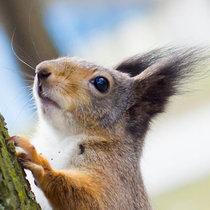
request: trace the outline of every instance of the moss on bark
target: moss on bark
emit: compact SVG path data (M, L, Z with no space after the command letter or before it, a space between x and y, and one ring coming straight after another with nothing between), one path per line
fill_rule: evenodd
M34 210L38 210L42 208L36 203L34 195L30 190L30 186L28 182L25 178L25 174L23 169L17 160L15 153L15 149L13 143L7 144L9 137L8 131L5 123L3 118L0 113L0 209L11 210Z

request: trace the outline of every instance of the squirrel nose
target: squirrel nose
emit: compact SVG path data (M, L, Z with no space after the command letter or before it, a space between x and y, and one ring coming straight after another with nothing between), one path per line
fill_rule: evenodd
M39 68L41 69L38 69L36 73L37 73L38 79L39 81L44 80L46 80L51 74L51 73L48 69L44 68Z

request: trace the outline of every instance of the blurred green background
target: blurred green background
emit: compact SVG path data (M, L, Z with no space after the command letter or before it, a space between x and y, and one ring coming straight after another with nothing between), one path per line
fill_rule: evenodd
M166 45L190 46L195 45L209 46L210 40L210 0L132 0L104 1L88 0L84 1L62 0L0 0L0 111L6 119L11 134L19 134L30 135L37 123L36 112L31 92L35 66L40 62L46 59L50 59L65 55L82 57L102 65L109 67L114 65L127 57ZM198 82L189 81L186 94L172 98L165 113L155 118L146 139L145 149L141 162L142 171L146 187L150 195L154 208L158 210L210 210L210 74L206 72ZM200 69L204 69L203 65Z

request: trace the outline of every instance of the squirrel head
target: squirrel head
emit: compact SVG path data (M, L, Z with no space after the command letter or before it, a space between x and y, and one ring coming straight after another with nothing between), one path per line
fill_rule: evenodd
M36 69L36 75L34 83L34 93L40 116L52 125L62 131L65 129L65 132L75 134L82 132L96 132L105 133L112 130L126 121L126 112L133 104L133 91L135 79L126 74L113 69L108 69L77 58L64 57L53 60L45 61L39 64Z
M34 85L34 93L39 111L39 115L56 128L67 133L76 134L86 132L103 135L109 133L113 136L130 136L135 140L143 137L147 130L151 119L158 113L163 111L169 97L176 93L181 81L190 75L198 60L196 56L197 49L183 50L166 50L158 49L141 56L135 56L121 63L113 69L105 68L75 57L65 57L42 62L36 67L36 75Z

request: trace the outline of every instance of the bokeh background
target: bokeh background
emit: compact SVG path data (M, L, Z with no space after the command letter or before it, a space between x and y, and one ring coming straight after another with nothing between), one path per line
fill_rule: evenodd
M40 61L65 55L82 57L108 67L120 62L124 58L162 46L170 44L175 46L198 45L209 46L210 40L210 0L120 0L116 1L106 0L97 1L91 0L76 1L70 0L0 0L0 111L4 116L8 125L11 135L16 134L30 135L37 123L36 112L31 93L31 87L35 67ZM210 73L206 73L203 79L197 82L192 82L187 86L189 91L185 95L173 97L165 113L155 118L146 139L145 148L141 163L142 173L155 210L210 210Z

